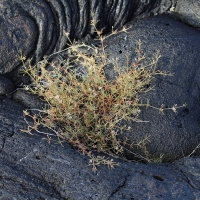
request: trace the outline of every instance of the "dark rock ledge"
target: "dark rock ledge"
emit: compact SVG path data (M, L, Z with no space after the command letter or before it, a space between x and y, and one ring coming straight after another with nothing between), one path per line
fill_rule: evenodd
M44 135L36 135L32 136L22 132L21 129L27 129L26 125L23 119L22 112L25 107L11 100L8 99L4 100L0 100L0 129L1 133L0 144L0 199L12 199L29 200L38 199L59 200L63 199L82 200L86 200L90 199L94 200L133 199L175 199L187 200L200 199L200 157L182 159L173 163L153 164L147 164L131 163L119 161L121 165L111 170L106 166L102 166L98 167L98 171L94 173L88 163L88 158L80 154L68 144L58 145L55 139L49 145Z

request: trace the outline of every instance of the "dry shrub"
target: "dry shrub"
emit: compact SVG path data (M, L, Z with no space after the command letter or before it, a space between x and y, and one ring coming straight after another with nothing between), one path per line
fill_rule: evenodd
M138 60L130 66L126 66L121 68L115 68L118 75L113 81L107 80L104 68L109 62L107 58L106 49L104 45L104 40L109 36L104 36L96 29L97 34L101 44L101 48L75 42L69 44L67 51L71 58L63 61L58 65L51 64L46 57L34 66L29 65L25 71L32 78L32 84L25 87L28 91L41 97L47 102L47 107L35 114L25 111L24 114L30 116L35 122L29 126L28 132L35 130L39 132L39 127L46 127L54 133L60 139L66 141L75 146L84 153L90 156L92 165L95 171L97 164L106 164L112 167L116 164L113 160L110 161L103 157L94 157L91 152L94 150L114 155L123 153L123 144L118 138L118 131L125 129L130 129L130 127L120 126L121 120L138 120L141 106L147 106L140 103L140 92L146 92L150 89L145 86L150 84L155 75L159 74L166 75L166 74L156 70L156 65L160 56L157 54L148 64L141 50L141 42L139 41L136 51ZM95 21L92 21L92 25L95 27ZM120 31L128 31L124 28ZM116 34L115 30L111 35Z

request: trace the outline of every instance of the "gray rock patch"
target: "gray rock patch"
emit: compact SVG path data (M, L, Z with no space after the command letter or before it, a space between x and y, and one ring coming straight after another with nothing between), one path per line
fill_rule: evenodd
M39 96L35 95L32 94L23 89L18 89L13 95L13 99L22 104L27 108L32 109L41 109L45 108L45 104L41 99Z
M5 76L0 75L0 95L6 95L14 91L15 87L13 83L10 79L5 77Z
M127 162L119 160L114 160L120 162L120 166L112 170L105 166L98 167L98 170L95 174L88 165L89 159L79 153L67 144L63 142L63 146L59 145L56 138L53 137L49 145L45 135L40 135L36 133L32 136L26 133L20 131L27 128L23 118L22 112L24 107L14 101L8 99L0 103L0 139L1 143L0 150L0 197L3 199L18 199L22 200L29 199L39 199L62 200L66 199L75 200L86 200L90 199L95 200L123 199L127 200L134 199L172 199L191 200L200 198L199 177L200 157L192 158L187 158L177 161L173 164L143 164Z
M111 64L115 62L115 58L118 58L118 66L122 65L126 66L127 62L126 56L128 55L129 59L129 64L137 59L137 55L135 51L139 38L142 42L142 50L145 54L147 59L151 59L154 53L160 50L161 57L157 65L157 70L166 71L173 74L173 76L157 76L150 86L154 87L152 91L141 95L141 99L145 102L150 101L150 105L158 108L163 104L164 108L169 108L176 104L180 106L186 103L186 107L178 109L176 113L167 109L162 115L158 110L150 108L141 108L140 120L149 122L139 122L130 123L131 131L121 133L121 137L130 139L130 143L136 143L142 140L148 135L150 140L146 144L148 152L157 157L162 154L165 161L171 161L189 155L200 142L200 125L199 121L200 117L199 92L199 69L200 60L199 56L200 52L199 48L200 42L199 32L167 16L158 16L133 22L128 25L133 27L126 33L121 33L108 39L105 43L107 47L106 51L110 57ZM138 151L136 147L133 151ZM112 69L110 73L112 74Z
M183 0L178 0L176 5L175 12L178 17L179 18L184 22L194 27L199 28L200 28L200 2L197 0L189 0L191 1Z

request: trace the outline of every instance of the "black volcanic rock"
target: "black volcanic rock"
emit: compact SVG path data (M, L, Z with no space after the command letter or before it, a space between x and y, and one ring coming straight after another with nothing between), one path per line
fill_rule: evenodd
M6 95L14 91L15 87L12 81L8 78L4 76L0 75L0 95Z
M192 26L200 29L200 2L197 0L189 0L191 1L185 0L178 0L174 11L175 11L176 16L184 22Z
M57 143L57 139L52 136L50 145L45 135L39 134L30 135L21 131L21 129L27 129L22 113L24 107L14 101L7 99L0 102L0 173L0 199L18 199L23 200L28 199L32 200L37 199L60 200L68 199L73 200L86 200L90 199L95 200L114 200L123 199L127 200L134 199L172 199L191 200L200 198L200 188L199 184L200 178L200 158L187 158L177 161L172 164L168 163L164 164L142 164L117 160L121 164L112 170L105 166L99 166L97 172L93 172L91 166L88 166L89 160L88 158L80 154L69 145L64 143L63 146Z
M149 122L134 122L127 125L131 127L131 131L122 132L120 137L124 139L127 137L130 143L136 143L143 140L147 135L150 141L146 141L147 151L154 156L158 157L163 154L164 161L171 161L189 155L192 151L200 142L200 109L199 98L200 92L199 88L200 60L200 32L169 17L160 15L155 17L134 21L127 25L133 27L126 33L121 33L107 39L104 43L111 63L114 63L116 57L118 60L118 66L126 66L127 62L126 55L129 58L128 63L130 64L137 59L137 54L135 50L140 39L142 43L142 50L145 55L147 60L151 60L156 52L159 51L161 55L157 65L157 70L172 73L172 76L164 76L158 75L149 87L154 87L150 92L141 94L141 100L145 103L148 99L151 106L160 108L162 104L165 108L172 108L174 105L181 106L186 103L186 106L178 109L176 113L171 110L166 110L162 115L158 110L151 108L141 108L140 120ZM111 76L114 71L107 69L108 76ZM137 147L133 152L137 151Z
M85 37L87 34L94 35L94 27L90 26L92 18L92 11L94 14L94 19L98 21L97 26L98 29L106 28L105 31L109 31L113 28L121 27L125 22L130 21L134 14L139 15L142 13L148 12L157 5L156 0L146 1L141 2L136 0L131 1L125 0L104 1L92 0L81 1L57 0L35 0L31 1L27 0L4 0L0 2L0 33L1 37L0 42L0 74L4 74L12 71L18 67L21 64L19 58L20 54L29 58L37 62L43 58L43 56L48 55L61 50L66 47L67 41L68 40L65 34L68 31L70 39L79 39Z
M122 140L126 135L133 142L141 140L144 136L149 135L150 142L146 143L147 149L153 156L158 157L163 153L165 161L175 161L170 163L155 163L145 164L114 159L121 164L112 170L105 166L99 166L97 172L92 172L92 167L88 166L89 158L83 155L66 143L59 144L57 137L50 135L50 139L41 134L30 135L22 131L28 128L23 116L24 105L0 95L0 199L8 199L33 200L37 199L60 200L107 200L154 199L187 200L200 199L200 156L188 157L200 143L199 128L200 124L199 91L200 41L199 32L166 16L155 17L131 22L132 27L127 34L119 34L107 40L107 50L110 54L111 64L117 56L119 64L123 65L126 61L124 55L129 54L130 62L136 59L135 49L139 38L143 43L142 48L147 58L152 58L153 53L159 50L162 56L158 64L158 69L173 73L173 77L166 77L158 76L152 84L155 89L141 97L150 100L151 105L158 107L163 104L167 107L171 107L175 104L180 105L187 103L186 107L178 109L176 114L167 109L162 116L157 110L143 108L140 117L149 123L130 123L132 130L121 135ZM147 16L168 12L177 16L185 22L194 26L198 25L198 13L193 13L198 7L197 1L191 1L192 5L183 0L173 1L169 0L156 1L142 0L129 1L124 0L102 1L94 0L89 1L47 0L0 0L0 73L10 77L16 85L30 82L26 77L18 77L22 66L19 58L20 54L30 58L37 62L45 55L64 49L67 41L64 31L68 31L71 38L79 39L86 36L89 38L94 34L94 30L89 26L91 9L95 12L95 18L99 21L98 28L106 27L107 32L113 27L119 27L132 18ZM28 95L25 91L19 89L12 97L30 108L39 108L41 103L36 97ZM4 95L13 91L14 87L11 81L0 75L0 92ZM106 70L108 77L113 78L112 64ZM187 13L187 5L194 10ZM126 153L127 157L133 158L132 154ZM196 154L200 152L198 147ZM134 151L138 149L130 149Z

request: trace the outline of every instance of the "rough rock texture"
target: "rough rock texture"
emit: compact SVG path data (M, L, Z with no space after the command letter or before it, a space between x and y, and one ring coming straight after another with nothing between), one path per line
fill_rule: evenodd
M1 57L0 62L0 74L11 72L19 66L20 62L19 58L20 52L25 56L31 58L37 62L44 56L61 50L66 47L67 39L65 32L68 32L71 39L74 38L78 39L84 37L88 34L93 34L95 29L90 27L90 20L92 19L91 12L94 12L94 17L98 22L98 29L105 27L105 31L111 30L112 26L115 28L121 26L135 15L140 15L141 13L150 12L150 10L158 5L156 0L147 1L149 0L142 1L134 0L133 1L125 0L102 1L94 0L79 1L59 0L35 0L31 1L27 0L2 0L0 3L0 39L0 53Z
M35 109L43 109L45 107L45 103L43 102L39 96L28 93L27 91L21 88L22 89L19 89L14 93L12 98L17 101L24 105L26 108Z
M0 96L0 199L18 199L23 200L46 199L59 200L63 199L80 200L92 200L145 199L187 200L200 199L200 157L186 158L171 163L153 164L148 165L118 160L121 165L113 170L108 169L107 166L100 166L96 173L92 172L88 158L80 154L68 144L61 146L56 138L52 135L50 146L45 135L36 134L32 136L22 132L23 129L27 129L22 113L24 107L12 100ZM128 35L117 35L115 42L110 41L113 46L110 50L123 63L124 52L129 53L131 58L135 58L136 40L140 38L143 42L144 52L150 57L158 48L163 56L157 67L174 73L174 77L159 77L155 81L155 90L145 96L157 107L163 103L170 108L175 102L179 105L186 102L188 107L178 110L177 114L167 111L163 116L154 110L144 110L141 119L149 120L149 124L131 124L132 132L125 133L134 141L147 133L152 133L151 142L146 144L148 149L152 154L158 155L164 152L166 161L185 156L192 152L199 141L199 62L199 33L169 18L162 16L132 23L134 27ZM97 19L101 19L99 26L109 25L120 26L131 18L144 13L151 16L151 12L160 14L164 11L172 11L177 2L173 0L151 1L104 1L107 9L103 9L101 1L83 1L52 0L0 0L0 74L11 72L12 79L18 73L17 68L20 63L18 58L21 49L23 55L39 60L45 54L50 54L64 48L66 39L63 34L63 30L69 31L72 37L81 37L93 32L88 25L90 17L88 6L91 2ZM19 89L14 98L27 102L29 106L34 106L35 99L30 99ZM1 75L1 85L7 82L6 89L9 84ZM186 1L180 1L179 6L184 5ZM135 131L143 131L137 135ZM157 7L159 2L162 7ZM181 19L185 18L181 14ZM190 20L185 21L190 24ZM197 2L193 1L193 5Z
M160 6L158 7L159 9L158 14L162 14L166 12L170 14L172 13L170 12L173 12L176 6L176 4L178 0L161 0L160 2Z
M178 17L179 18L184 22L191 25L192 26L198 28L200 28L200 1L196 0L189 0L191 1L185 0L178 0L177 4L176 5L175 12Z
M104 31L110 31L112 27L116 28L121 26L128 21L134 18L161 14L166 12L176 16L192 26L199 27L199 1L175 0L142 0L144 1L138 0L108 0L104 1L92 0L81 1L57 0L35 0L31 1L27 0L2 0L0 3L0 55L0 74L3 74L11 72L10 77L18 84L19 80L17 74L19 74L21 68L18 68L21 64L19 57L21 55L31 58L36 62L40 60L44 55L48 55L61 50L66 47L67 39L64 32L68 32L71 39L75 38L78 39L94 34L94 29L90 25L90 20L92 19L91 12L94 12L94 17L98 22L97 27L100 29L105 27Z
M37 41L37 37L38 33L37 27L32 18L26 16L26 12L21 10L17 5L13 4L10 5L10 1L6 2L4 1L0 1L0 74L4 74L9 72L16 68L20 63L20 58L19 60L20 53L21 53L26 56L30 56L34 49L34 47Z
M147 149L149 153L157 157L164 153L164 160L168 161L189 155L192 151L200 142L200 115L199 92L200 56L200 33L197 31L167 16L160 16L134 21L128 25L133 27L126 33L121 33L106 40L104 45L107 46L107 52L110 57L111 63L114 63L114 59L118 57L118 65L122 65L126 66L127 61L126 57L128 54L129 60L129 64L133 62L137 59L137 55L135 51L137 47L137 41L140 40L143 42L142 49L147 59L151 59L154 53L159 50L162 57L160 59L157 66L157 70L166 71L173 74L173 76L157 76L155 80L149 87L155 87L152 91L141 95L144 102L150 101L150 105L154 106L158 108L163 104L165 108L169 108L176 104L180 106L186 103L186 107L177 109L177 114L170 110L164 111L164 115L152 108L141 108L140 120L149 122L140 122L130 123L131 131L121 134L123 138L127 137L132 144L140 141L148 135L150 142L147 141Z
M80 154L68 145L63 143L63 146L59 145L56 138L51 137L52 141L49 145L45 135L40 135L36 134L32 136L22 132L21 129L27 129L26 125L23 120L22 111L24 107L14 101L8 99L6 100L0 100L0 166L0 199L18 199L23 200L28 199L32 200L37 199L60 200L64 199L79 200L116 200L123 199L127 200L134 199L163 199L178 200L176 199L187 200L200 199L200 187L199 183L200 179L200 157L183 159L172 164L148 164L130 163L118 160L122 164L111 171L107 166L99 166L97 172L92 172L91 166L88 166L88 158Z
M118 58L118 64L126 64L127 62L125 55L129 56L129 63L135 60L136 56L135 50L139 38L143 43L143 50L147 58L152 58L153 53L159 50L162 57L158 64L158 69L162 71L167 71L174 74L173 76L167 77L158 76L152 86L154 86L154 90L142 96L145 102L147 98L151 105L159 108L163 104L165 108L169 108L176 104L180 106L186 102L187 106L183 108L177 109L177 114L170 110L164 111L164 115L154 109L149 109L143 108L140 116L141 120L149 122L139 123L137 122L128 124L132 129L121 134L123 139L127 137L130 143L136 143L142 140L148 135L150 141L145 141L147 150L153 157L158 158L163 155L164 161L172 161L190 154L200 142L199 128L199 115L200 111L199 102L199 66L200 60L198 56L200 43L199 32L194 30L187 26L167 16L158 16L132 22L128 26L132 25L127 34L122 33L108 39L106 43L108 54L113 56L111 58L111 63L115 63L113 59ZM39 103L36 97L29 96L26 92L19 90L12 97L30 108L37 108L41 107L40 101ZM113 71L108 68L107 72L111 78ZM142 153L140 149L130 149L134 152ZM127 152L127 157L132 159L134 155Z
M13 83L10 79L5 77L1 75L0 76L0 95L7 95L9 93L13 92L15 88L14 84Z

